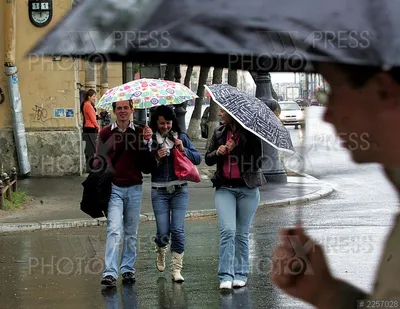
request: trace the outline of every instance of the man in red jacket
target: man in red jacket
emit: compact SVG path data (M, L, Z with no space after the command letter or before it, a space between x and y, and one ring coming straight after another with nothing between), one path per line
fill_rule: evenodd
M130 100L113 103L113 111L117 118L115 123L103 129L99 135L97 150L97 164L102 159L113 167L114 171L112 191L108 206L106 247L105 258L105 267L101 284L115 287L119 271L125 283L133 283L135 279L135 270L133 266L136 260L137 237L142 201L142 172L149 173L154 162L144 137L152 134L152 130L148 127L142 129L134 125L130 120L134 111ZM119 245L122 236L124 232L122 255L118 270ZM102 154L106 158L101 158Z

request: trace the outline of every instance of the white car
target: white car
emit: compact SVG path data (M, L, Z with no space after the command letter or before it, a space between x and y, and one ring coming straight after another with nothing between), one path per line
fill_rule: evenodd
M296 130L297 128L298 130L299 125L303 128L305 128L305 121L304 108L299 107L299 105L294 101L281 101L279 103L281 110L280 118L283 124L286 125L294 125Z

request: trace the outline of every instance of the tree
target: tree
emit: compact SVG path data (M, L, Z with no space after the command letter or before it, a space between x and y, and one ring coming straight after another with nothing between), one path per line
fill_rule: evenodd
M206 148L207 149L211 141L214 130L219 126L219 121L218 116L219 106L211 99L210 103L210 107L209 116L207 124L208 128L208 135L207 139ZM214 68L213 73L213 78L212 83L215 84L221 84L222 80L223 68Z
M235 70L229 69L228 72L228 84L234 87L237 87L237 82L238 84L237 77L237 70Z
M173 64L167 64L165 73L164 78L164 80L174 81L175 71L175 65Z
M190 83L191 77L193 70L193 66L191 65L189 66L187 66L187 68L184 80L184 85L189 88L190 88Z
M180 83L181 83L181 73L180 69L181 71L180 63L179 65L175 65L174 70L174 78L175 80L173 81Z
M140 64L138 63L133 63L133 69L135 75L137 73L140 72Z
M204 85L206 84L210 68L211 67L201 67L200 72L197 94L198 98L196 98L194 111L193 111L187 132L190 139L195 140L200 138L200 128L201 114L203 101L205 90Z

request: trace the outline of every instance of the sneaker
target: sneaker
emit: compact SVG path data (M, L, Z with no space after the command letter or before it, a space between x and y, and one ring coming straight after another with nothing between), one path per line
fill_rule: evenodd
M113 276L109 275L108 275L103 278L102 279L101 284L107 286L113 287L116 286L116 281L117 281Z
M246 282L242 280L234 280L233 283L233 287L236 288L240 288L246 286Z
M132 272L126 272L122 274L122 279L123 277L122 282L125 284L131 284L135 282L136 281L135 274Z
M230 281L224 281L220 283L219 289L224 290L231 290L232 288L232 282Z

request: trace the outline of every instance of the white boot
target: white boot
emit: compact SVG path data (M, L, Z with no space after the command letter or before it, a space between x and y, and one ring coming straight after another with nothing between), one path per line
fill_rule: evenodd
M158 270L158 271L163 272L165 269L165 259L166 253L168 249L168 246L163 246L165 247L157 247L157 253L156 266Z
M179 254L175 252L172 252L172 278L174 282L176 282L180 283L184 281L184 279L181 274L182 267L183 261L183 257L184 253Z

